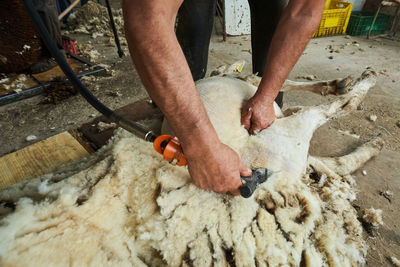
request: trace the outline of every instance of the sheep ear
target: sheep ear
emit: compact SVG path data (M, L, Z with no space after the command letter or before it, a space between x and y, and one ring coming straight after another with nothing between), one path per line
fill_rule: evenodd
M275 117L279 119L280 118L281 118L285 117L281 109L277 103L275 101L274 103L274 107Z
M245 65L245 60L239 60L228 66L229 65L221 65L211 72L210 76L228 76L235 77L239 75L242 71Z
M230 65L227 69L225 73L227 75L237 75L241 73L245 65L245 60L239 60Z
M261 78L263 77L257 76L257 74L251 74L249 75L241 77L243 76L236 77L256 87L258 87L261 81Z

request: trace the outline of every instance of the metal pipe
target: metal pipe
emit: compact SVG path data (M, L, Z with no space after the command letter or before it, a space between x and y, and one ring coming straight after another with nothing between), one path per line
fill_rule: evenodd
M39 85L26 89L25 89L18 93L12 93L0 96L0 106L15 102L19 100L26 99L43 93L47 88L51 87L51 83L47 82L48 83L40 84ZM83 72L77 75L79 78L83 76L90 75L97 75L103 72L105 72L105 68L98 68L96 69ZM68 79L65 80L68 81Z
M121 47L117 31L114 21L114 20L111 8L109 1L110 0L105 0L105 1L107 8L109 16L110 22L111 27L113 32L116 45L118 50L118 54L121 59L124 55L124 53Z
M400 3L399 5L396 9L395 14L391 28L391 30L390 30L392 34L392 38L393 40L396 33L395 27L397 26L398 19L399 15Z
M373 20L371 24L367 35L367 39L369 39L370 38L370 34L372 30L373 26L375 23L379 13L382 6L381 4L380 4L377 11L376 12L374 16Z

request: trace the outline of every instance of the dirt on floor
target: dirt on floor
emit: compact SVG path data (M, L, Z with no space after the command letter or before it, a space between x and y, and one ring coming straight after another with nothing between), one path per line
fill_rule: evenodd
M311 152L315 155L336 156L348 153L358 145L378 135L382 136L386 144L382 153L367 163L364 168L366 175L358 171L354 174L356 178L359 192L355 207L362 210L372 207L382 209L384 225L369 233L365 232L365 237L370 247L368 255L368 266L391 266L389 258L393 256L400 258L400 197L400 42L383 39L374 39L368 40L363 37L336 36L312 39L288 79L300 80L309 75L315 75L317 80L332 79L353 75L358 76L368 67L372 67L378 74L377 84L370 91L358 110L345 117L330 122L317 131L312 141ZM69 129L74 129L100 115L81 96L75 95L56 104L44 102L45 96L38 96L0 107L0 156L4 155L33 143ZM108 36L98 36L91 34L69 33L69 37L84 45L91 45L90 49L98 51L96 62L105 64L109 70L107 76L87 78L84 81L95 95L110 108L115 109L144 98L147 94L134 68L127 49L126 42L122 40L125 57L119 59L116 48ZM214 34L210 45L208 74L217 67L224 64L231 64L238 60L245 60L244 74L251 73L251 45L249 36L228 37L224 43L221 35ZM284 95L284 107L295 105L314 105L328 101L335 96L325 97L305 92L289 92ZM25 140L29 135L35 135L38 139L31 141ZM386 191L394 193L388 199Z

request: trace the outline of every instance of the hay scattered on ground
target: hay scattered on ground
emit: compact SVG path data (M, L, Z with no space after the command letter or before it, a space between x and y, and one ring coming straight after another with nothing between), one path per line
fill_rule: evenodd
M111 37L110 44L113 44L113 33L110 24L108 13L106 7L93 1L89 1L86 5L76 8L74 12L68 18L66 26L67 28L67 33L79 33L88 34L92 36L92 38L103 37ZM121 39L121 43L126 43L124 36L124 24L122 14L122 9L116 10L112 9L114 20L118 34Z

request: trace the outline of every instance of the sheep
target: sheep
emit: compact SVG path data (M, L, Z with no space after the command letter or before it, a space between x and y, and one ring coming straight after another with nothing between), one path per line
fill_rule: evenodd
M364 265L367 247L362 237L362 228L351 202L356 198L352 173L382 149L383 143L379 137L366 143L348 155L334 158L310 156L308 152L314 130L328 121L349 113L359 105L369 89L375 84L376 74L368 69L359 78L318 82L297 83L286 81L283 90L306 90L323 94L342 94L331 102L313 107L293 107L283 112L275 105L277 120L268 128L252 136L240 124L240 109L244 101L255 93L256 87L248 82L228 77L211 77L197 82L197 88L210 118L222 142L233 148L249 168L267 168L274 171L273 175L256 190L252 197L246 199L199 189L192 182L186 167L179 167L162 160L149 143L120 129L107 146L88 158L68 165L61 171L15 185L0 192L1 209L0 236L0 265L25 265L178 266L343 266ZM167 131L169 126L166 122L163 128Z

